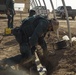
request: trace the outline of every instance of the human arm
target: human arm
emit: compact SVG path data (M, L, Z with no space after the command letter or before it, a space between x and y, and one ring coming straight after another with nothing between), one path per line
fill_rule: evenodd
M48 50L47 49L47 45L45 39L44 41L44 37L42 37L38 39L38 43L41 47L43 50L44 51Z
M40 22L39 23L35 29L30 39L29 38L29 43L31 47L36 45L38 42L38 38L43 36L44 34L47 30L48 23L47 20L42 19L38 21Z

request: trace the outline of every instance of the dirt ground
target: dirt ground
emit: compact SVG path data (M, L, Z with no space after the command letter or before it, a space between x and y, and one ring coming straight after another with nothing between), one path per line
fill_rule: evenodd
M63 49L58 50L60 49L54 49L53 47L53 43L57 41L57 35L52 32L50 32L50 36L48 39L47 34L45 38L45 39L47 43L48 47L48 50L56 52L55 53L55 55L47 56L44 58L45 57L41 57L41 61L44 66L46 66L47 70L47 75L76 75L76 43L74 43L72 47L68 47ZM14 66L19 63L21 58L19 57L20 53L19 50L19 46L13 35L5 36L4 35L5 28L7 27L7 19L5 15L0 15L1 16L0 18L0 63L2 63L1 61L5 61L3 62L6 63L10 66L12 67L8 68L8 70L2 69L2 67L0 67L0 75L19 75L23 74L21 75L29 75L29 73L26 74L26 70L24 69L25 70L21 70L17 69L17 67L15 68ZM59 18L58 17L59 24L60 22L59 27L59 37L61 41L63 39L61 38L65 35L68 35L67 23L66 20L62 20ZM21 19L22 19L28 16L29 15L24 14L23 13L21 18L20 15L21 14L16 14L14 18L14 27L19 26L20 26ZM75 36L76 38L76 19L74 20L73 21L70 17L69 21L72 35L73 38ZM7 74L7 71L9 71L9 73ZM53 17L51 16L50 16L51 18ZM14 71L12 70L13 68L14 70ZM7 66L6 64L5 66ZM18 59L15 59L16 58Z

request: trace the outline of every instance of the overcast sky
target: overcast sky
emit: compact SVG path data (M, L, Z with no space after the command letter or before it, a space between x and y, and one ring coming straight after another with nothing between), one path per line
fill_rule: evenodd
M70 6L74 9L76 9L76 0L64 0L66 5L69 6ZM52 0L54 5L55 10L58 6L64 5L62 3L62 0ZM48 9L52 10L51 3L50 5L50 0L45 0L46 4ZM40 0L42 5L43 5L43 1L42 3L43 0Z

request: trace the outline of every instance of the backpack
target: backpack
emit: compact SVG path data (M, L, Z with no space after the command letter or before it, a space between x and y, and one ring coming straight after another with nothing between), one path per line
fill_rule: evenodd
M12 28L12 33L15 37L18 43L21 44L22 42L22 34L20 28L21 27L17 27L13 29Z

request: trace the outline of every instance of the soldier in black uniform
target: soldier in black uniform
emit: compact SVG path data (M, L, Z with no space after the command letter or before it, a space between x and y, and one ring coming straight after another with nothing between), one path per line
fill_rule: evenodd
M13 20L15 12L14 9L14 0L6 0L6 8L7 8L6 12L8 20L8 28L13 28Z
M46 35L47 31L53 31L54 28L52 27L60 25L59 24L59 22L57 20L53 19L49 20L43 17L39 16L31 16L33 17L28 17L30 18L26 19L25 23L24 21L21 26L13 29L12 32L18 42L20 46L20 51L22 55L22 56L27 58L32 57L32 56L34 53L36 45L38 45L38 44L42 47L44 55L46 53L47 49L47 45L44 39L45 35Z

